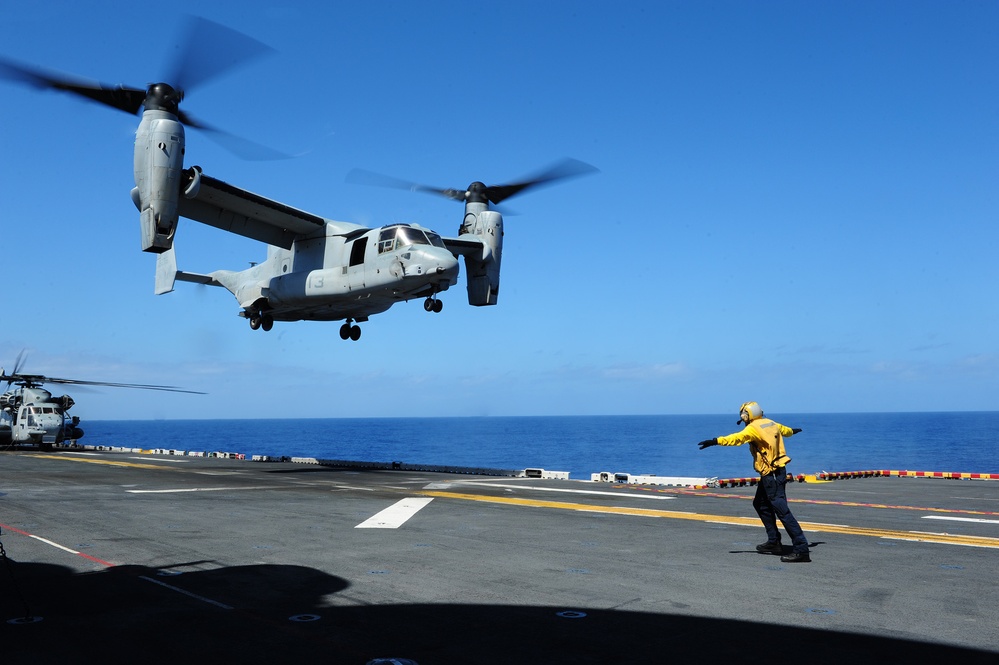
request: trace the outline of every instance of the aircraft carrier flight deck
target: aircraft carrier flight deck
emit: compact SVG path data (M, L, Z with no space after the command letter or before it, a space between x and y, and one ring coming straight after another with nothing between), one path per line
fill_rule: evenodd
M999 606L995 594L999 565L999 481L878 477L794 483L787 489L792 508L810 542L812 563L789 563L754 550L766 537L751 505L754 486L692 487L448 473L90 450L0 452L0 657L3 663L345 663L472 663L771 662L794 658L813 663L926 662L938 657L962 663L999 663Z

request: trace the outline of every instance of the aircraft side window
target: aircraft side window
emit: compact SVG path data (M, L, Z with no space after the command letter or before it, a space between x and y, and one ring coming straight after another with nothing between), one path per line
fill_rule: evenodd
M396 232L395 227L390 229L383 229L380 234L378 249L378 253L381 254L392 250L394 247Z
M367 241L367 237L362 237L353 241L351 249L349 264L351 266L356 266L364 263L365 251Z

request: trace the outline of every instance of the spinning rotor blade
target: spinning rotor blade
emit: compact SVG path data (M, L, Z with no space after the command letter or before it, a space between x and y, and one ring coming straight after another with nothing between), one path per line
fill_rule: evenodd
M186 22L168 82L152 83L146 90L122 86L110 86L49 72L0 57L0 78L26 83L32 87L65 91L135 115L141 108L163 110L174 114L184 126L202 130L218 144L242 158L251 160L282 159L290 156L200 122L178 108L186 91L272 50L262 42L219 24L200 18L190 17Z
M148 91L122 86L109 86L96 82L88 82L59 75L2 58L0 58L0 78L26 83L36 88L62 90L135 115L142 106Z
M187 17L180 46L169 80L180 90L191 89L229 70L245 64L255 58L273 52L272 48L253 38L217 23L198 17Z
M552 183L558 180L584 175L598 171L595 167L575 159L565 159L522 181L512 184L488 186L480 182L474 182L466 189L441 188L414 183L367 171L355 169L348 173L346 180L350 183L397 188L436 194L457 201L476 201L497 204L530 188Z
M392 188L443 195L454 200L464 201L464 192L451 189L442 189L402 180L394 177L360 169L352 169L345 178L346 183Z
M490 202L495 204L531 188L552 183L555 181L583 175L598 171L595 167L575 159L565 159L521 182L512 184L487 186L484 193Z

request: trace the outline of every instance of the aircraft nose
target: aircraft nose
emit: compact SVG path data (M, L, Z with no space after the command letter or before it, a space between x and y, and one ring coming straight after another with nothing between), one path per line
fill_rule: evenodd
M437 269L437 273L445 274L449 276L456 276L459 268L458 259L449 251L440 252L440 263Z
M435 247L426 247L417 252L411 252L410 261L406 268L406 273L410 275L437 275L443 278L453 279L457 277L458 271L458 259L448 250Z

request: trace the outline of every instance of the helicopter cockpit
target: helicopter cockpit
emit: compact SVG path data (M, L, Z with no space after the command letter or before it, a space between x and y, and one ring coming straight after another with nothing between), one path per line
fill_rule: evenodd
M428 229L416 228L407 224L397 224L381 228L378 245L378 253L383 254L406 246L419 245L430 245L441 248L446 248L440 235Z

